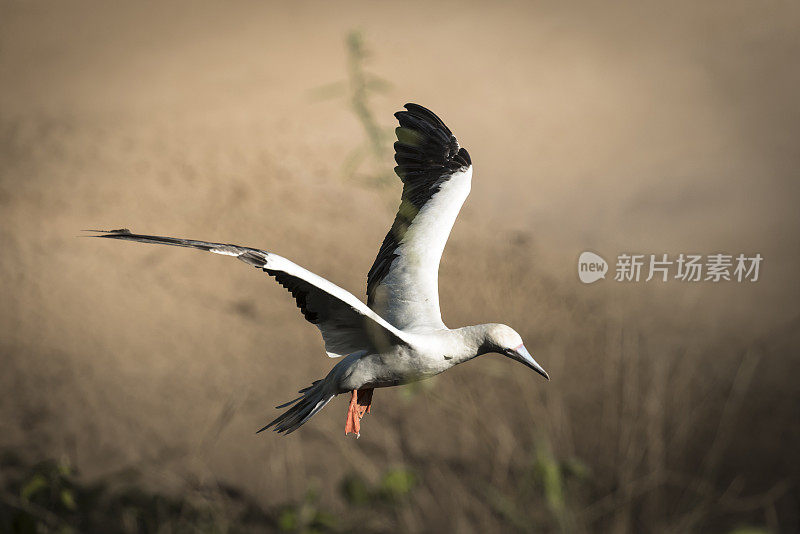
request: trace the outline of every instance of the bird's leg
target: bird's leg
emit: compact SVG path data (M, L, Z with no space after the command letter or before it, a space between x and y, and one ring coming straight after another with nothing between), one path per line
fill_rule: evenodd
M351 400L348 408L344 434L355 433L358 439L360 435L360 424L356 409L357 403L357 390L353 390L351 394Z
M345 429L346 435L350 433L355 433L357 438L360 437L360 420L365 414L370 412L373 389L352 390L351 399L347 414Z
M374 389L370 388L368 389L364 389L358 390L357 397L357 402L359 410L360 418L366 413L370 413L371 406L371 402Z

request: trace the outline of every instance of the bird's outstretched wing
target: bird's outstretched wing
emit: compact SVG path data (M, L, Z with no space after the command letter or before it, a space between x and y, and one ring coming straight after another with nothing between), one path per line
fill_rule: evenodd
M338 357L360 351L381 352L391 346L404 342L402 334L379 316L352 294L321 277L278 255L257 249L233 245L168 237L136 234L124 230L102 231L96 237L193 248L238 258L242 261L262 270L274 278L291 293L304 317L320 330L329 357Z
M396 130L398 141L394 144L396 165L395 171L404 183L399 210L393 224L385 238L368 276L367 291L369 306L399 330L412 329L444 328L440 313L438 289L438 269L443 250L455 220L470 190L472 171L471 159L467 151L461 147L447 126L431 111L421 106L409 103L405 105L406 110L395 113L400 125Z

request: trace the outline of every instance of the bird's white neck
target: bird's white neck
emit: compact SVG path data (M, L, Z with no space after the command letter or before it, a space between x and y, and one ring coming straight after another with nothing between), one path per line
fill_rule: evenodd
M488 346L486 341L489 325L473 325L452 330L452 332L458 336L462 342L461 349L455 357L455 363L461 363L487 353L493 352L493 348Z

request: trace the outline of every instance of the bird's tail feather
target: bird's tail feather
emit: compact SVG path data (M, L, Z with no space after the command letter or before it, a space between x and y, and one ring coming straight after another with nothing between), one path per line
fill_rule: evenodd
M277 407L279 409L294 405L274 420L259 430L258 433L273 426L274 431L288 434L296 430L323 408L334 397L336 393L330 391L325 381L318 380L309 386L298 391L304 395Z

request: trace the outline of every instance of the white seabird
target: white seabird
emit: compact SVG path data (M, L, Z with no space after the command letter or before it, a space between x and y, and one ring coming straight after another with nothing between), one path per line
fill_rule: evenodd
M438 269L443 250L457 215L470 191L472 172L471 158L439 117L424 107L410 103L395 115L399 122L395 147L396 172L403 182L401 203L393 224L381 246L367 279L367 305L344 289L276 254L254 248L169 237L135 234L126 229L105 231L95 237L188 247L235 257L267 273L291 293L304 317L320 330L328 357L345 357L333 367L326 377L299 391L301 396L276 408L290 408L259 431L272 427L275 431L289 433L299 428L338 394L351 393L345 432L360 435L360 420L369 410L374 388L390 387L428 378L475 357L489 353L499 353L522 363L548 379L548 375L525 348L519 334L507 325L487 324L450 329L441 320L438 290Z

